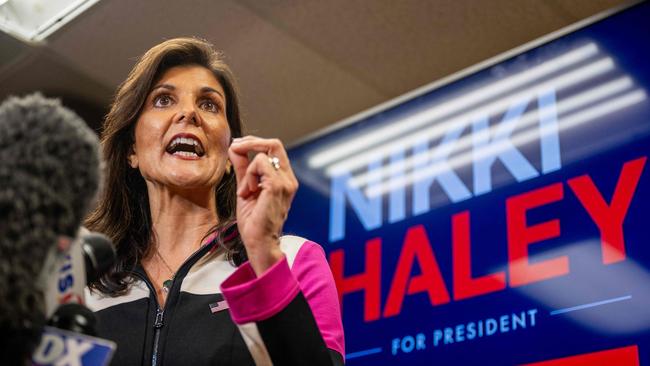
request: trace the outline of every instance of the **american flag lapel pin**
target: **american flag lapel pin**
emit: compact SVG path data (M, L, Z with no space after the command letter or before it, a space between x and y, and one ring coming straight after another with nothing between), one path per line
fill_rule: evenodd
M209 304L211 312L214 313L215 313L228 309L228 305L226 302L226 300L222 300L217 302Z

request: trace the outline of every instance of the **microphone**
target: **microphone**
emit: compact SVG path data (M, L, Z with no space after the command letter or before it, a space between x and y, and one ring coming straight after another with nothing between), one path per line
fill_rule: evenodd
M97 137L77 115L62 106L58 101L44 98L39 93L22 98L11 97L0 105L0 354L10 356L2 361L20 365L27 360L40 339L45 320L44 282L36 279L52 277L56 272L55 259L70 249L81 222L93 201L99 185L100 157Z
M111 240L104 235L81 228L79 238L74 242L67 255L57 256L55 268L58 275L46 277L45 293L46 313L50 318L47 325L62 329L92 336L96 336L96 321L94 313L84 306L84 289L87 284L101 277L115 261L115 252Z
M96 336L96 326L97 320L93 312L87 307L77 303L67 303L58 307L53 315L48 322L48 325L60 329L67 330L73 332L92 336Z
M91 282L101 277L113 264L116 256L111 240L103 234L89 231L82 227L77 235L77 239L60 238L56 251L52 252L46 261L48 268L43 270L40 281L44 290L45 306L45 312L48 317L53 315L59 306L69 303L75 303L83 305L85 301L85 287Z
M2 188L4 192L13 192L16 199L28 199L17 192L45 195L50 195L51 205L45 208L60 210L35 211L36 207L22 212L24 224L49 228L59 235L74 236L93 202L99 187L100 175L100 158L98 138L82 119L68 109L62 106L58 100L46 99L37 93L23 98L10 97L0 107L0 165L18 176L13 183ZM34 206L47 203L35 197L30 203ZM30 185L21 190L18 184L22 182ZM35 223L29 219L42 220Z
M82 236L82 249L84 253L85 265L87 282L90 283L96 281L105 273L106 273L116 260L116 255L114 247L111 240L103 234L95 232L89 232Z
M115 343L96 337L97 318L93 312L84 305L84 289L88 280L100 277L114 262L115 254L111 241L104 235L81 228L77 239L72 242L66 253L59 253L56 257L55 274L48 277L49 284L45 286L46 312L50 317L48 324L44 329L43 336L39 345L32 355L33 364L42 366L66 364L72 360L74 364L93 366L108 364L116 347Z

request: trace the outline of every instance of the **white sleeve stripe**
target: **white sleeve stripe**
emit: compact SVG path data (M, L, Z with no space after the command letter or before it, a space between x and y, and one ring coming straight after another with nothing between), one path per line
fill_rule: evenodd
M238 325L239 330L257 366L273 366L270 356L262 339L256 324L255 321Z
M223 253L216 257L210 258L210 254L195 264L190 270L183 280L181 287L182 292L198 295L209 295L221 292L220 287L222 282L226 280L236 269L225 257ZM296 236L287 235L280 238L280 248L285 255L290 269L298 253L307 239Z
M301 237L289 235L285 235L280 238L280 247L282 251L286 256L289 267L291 268L296 257L300 249L307 239Z

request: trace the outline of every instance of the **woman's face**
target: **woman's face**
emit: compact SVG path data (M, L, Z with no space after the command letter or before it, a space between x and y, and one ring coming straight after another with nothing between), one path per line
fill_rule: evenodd
M217 185L221 178L225 169L230 138L230 132L225 112L226 108L225 92L210 70L194 64L169 68L154 85L147 98L136 124L134 149L129 157L129 164L134 168L138 168L146 181L151 184L184 189L213 187Z

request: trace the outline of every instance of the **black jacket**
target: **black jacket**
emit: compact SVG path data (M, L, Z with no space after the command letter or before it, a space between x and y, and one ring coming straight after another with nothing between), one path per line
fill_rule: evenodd
M159 308L152 285L141 267L132 274L135 281L126 296L111 297L93 292L87 292L87 304L98 316L98 336L115 341L118 347L111 365L343 365L343 335L338 298L333 280L322 249L316 244L297 237L284 236L281 245L285 258L257 278L247 262L235 269L222 255L216 252L217 241L206 244L189 258L177 271L164 308Z

